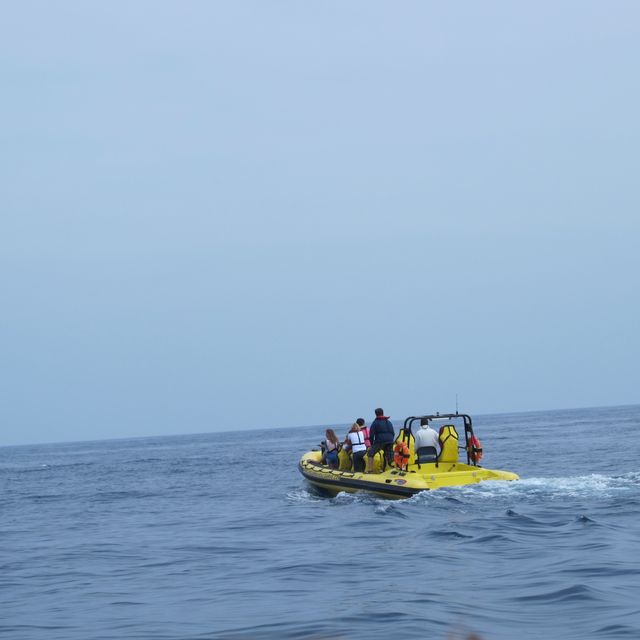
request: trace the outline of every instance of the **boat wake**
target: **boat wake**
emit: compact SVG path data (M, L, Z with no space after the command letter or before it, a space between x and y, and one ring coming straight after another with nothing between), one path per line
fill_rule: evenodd
M488 481L473 487L461 487L455 492L466 496L472 493L475 497L486 498L491 498L497 495L544 497L551 499L573 497L571 498L593 497L610 498L636 491L640 488L640 472L630 472L625 474L612 476L596 474L562 477L538 477L526 478L510 483Z
M547 503L570 499L597 501L619 498L624 500L627 505L640 504L640 472L631 472L620 475L609 475L595 474L561 477L531 477L512 482L494 481L487 481L474 485L441 488L437 490L422 492L399 502L393 501L364 492L358 493L339 492L335 497L328 497L310 488L301 488L288 492L286 497L289 502L308 503L328 503L334 506L346 506L356 504L373 506L376 513L380 515L404 515L401 511L396 514L394 505L426 504L433 508L449 510L463 508L480 501L488 505L494 502L512 504L514 500L520 503Z

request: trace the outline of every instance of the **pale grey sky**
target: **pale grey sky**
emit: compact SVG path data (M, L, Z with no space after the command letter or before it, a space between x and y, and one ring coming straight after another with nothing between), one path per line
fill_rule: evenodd
M416 412L452 410L457 392L462 410L478 413L638 403L639 324L640 6L637 2L186 2L6 2L0 21L0 171L0 445L343 422L370 415L381 404L396 421Z

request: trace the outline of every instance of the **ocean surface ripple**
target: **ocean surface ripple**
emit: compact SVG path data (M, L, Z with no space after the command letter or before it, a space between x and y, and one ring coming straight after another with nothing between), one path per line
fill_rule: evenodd
M322 440L324 428L297 428L0 448L0 636L13 640L218 639L385 639L395 637L461 640L474 633L484 640L640 638L640 472L636 454L640 406L479 416L474 425L485 446L485 466L519 472L521 481L442 489L399 501L342 493L331 499L317 495L296 471L299 456Z

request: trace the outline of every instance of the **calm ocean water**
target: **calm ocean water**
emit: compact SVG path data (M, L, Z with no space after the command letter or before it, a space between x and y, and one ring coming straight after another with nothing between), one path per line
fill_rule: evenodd
M439 490L399 502L342 494L332 500L315 495L297 471L298 457L322 439L322 428L273 429L261 431L0 448L0 636L16 640L158 639L405 638L463 639L473 631L485 640L640 638L640 466L638 461L640 406L476 417L474 423L485 449L484 466L519 472L522 481Z

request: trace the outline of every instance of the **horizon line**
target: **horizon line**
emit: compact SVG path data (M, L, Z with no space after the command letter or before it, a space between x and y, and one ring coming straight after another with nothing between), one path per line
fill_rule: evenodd
M119 441L155 438L171 438L203 435L217 433L224 434L239 431L248 432L281 429L307 428L348 425L350 421L324 422L320 424L298 425L276 425L264 427L238 427L221 431L203 431L184 433L149 435L122 436L80 440L60 440L45 442L37 442L17 444L0 444L0 449L4 448L38 446L65 444L74 444L111 441ZM584 407L570 407L500 412L476 413L475 416L512 415L521 415L554 411L569 411L599 409L610 409L639 406L639 403L627 403L618 405L603 405ZM463 414L469 412L459 410L458 413Z

